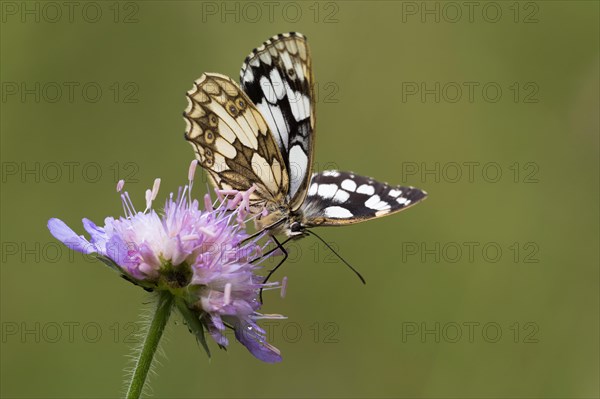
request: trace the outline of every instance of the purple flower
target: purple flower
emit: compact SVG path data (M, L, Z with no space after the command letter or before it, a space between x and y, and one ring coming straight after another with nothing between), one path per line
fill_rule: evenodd
M205 347L204 336L205 328L221 348L229 344L224 332L228 327L234 329L236 338L258 359L268 362L280 362L280 351L266 342L265 333L255 322L262 318L284 318L279 315L263 315L258 312L261 304L258 298L260 290L266 287L282 287L277 283L262 284L262 278L255 273L258 266L250 261L261 257L263 247L257 243L260 236L246 242L245 219L251 192L227 192L227 198L222 198L222 193L218 192L218 206L214 206L208 194L204 199L204 210L200 209L198 201L192 199L190 194L196 162L190 166L189 184L180 189L176 197L171 193L161 214L152 209L161 181L157 178L152 189L146 191L146 208L143 213L136 211L127 191L121 195L125 216L118 218L106 217L103 228L84 218L83 225L90 238L78 235L61 220L53 218L47 223L51 234L71 249L87 254L94 254L120 272L129 280L147 289L156 291L167 290L175 296L177 305L191 330ZM124 183L120 180L116 191L121 192Z

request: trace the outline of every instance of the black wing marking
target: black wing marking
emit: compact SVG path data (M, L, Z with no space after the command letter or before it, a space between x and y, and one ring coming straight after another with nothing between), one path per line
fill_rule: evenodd
M311 174L314 142L315 120L315 101L313 93L313 81L310 52L306 39L301 33L291 32L275 36L268 40L261 46L253 50L243 64L240 73L241 86L263 115L272 132L286 163L290 181L289 198L291 209L296 211L301 205L305 198Z
M417 188L405 186L390 186L367 177L356 175L350 172L342 172L333 170L313 174L305 203L302 207L304 218L304 223L307 227L351 224L395 213L408 208L426 198L427 193Z

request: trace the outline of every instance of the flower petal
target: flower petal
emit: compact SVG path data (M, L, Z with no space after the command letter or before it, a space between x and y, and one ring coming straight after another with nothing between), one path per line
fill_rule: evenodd
M249 324L242 326L238 326L235 330L235 335L238 341L244 345L256 358L265 362L272 363L281 362L282 358L278 349L266 342L265 337L256 331L255 327Z
M106 256L113 260L116 263L130 272L134 277L138 278L142 277L137 269L140 259L139 255L133 243L127 244L120 236L115 234L110 239L107 244Z
M85 229L91 237L91 242L99 248L105 249L106 243L108 238L104 228L99 227L94 223L90 220L85 217L82 221Z
M80 252L86 254L97 252L97 248L83 237L78 235L61 220L56 218L51 218L48 222L47 226L50 232L54 237L62 242L69 248Z

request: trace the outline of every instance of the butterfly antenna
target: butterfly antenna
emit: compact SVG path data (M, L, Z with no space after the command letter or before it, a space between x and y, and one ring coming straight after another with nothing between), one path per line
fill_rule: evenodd
M309 230L305 230L307 233L312 235L319 239L329 250L333 253L348 267L354 272L364 285L365 283L366 285L366 281L360 273L345 260L322 238L315 233Z

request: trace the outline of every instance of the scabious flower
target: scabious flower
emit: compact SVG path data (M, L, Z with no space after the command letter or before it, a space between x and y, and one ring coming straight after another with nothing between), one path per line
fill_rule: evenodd
M284 318L279 315L265 315L258 312L261 304L258 298L260 290L266 288L286 288L277 283L262 284L262 278L255 273L259 266L251 261L261 257L263 247L258 242L260 236L250 239L244 228L251 190L244 192L216 192L219 197L215 206L207 193L204 199L204 210L200 209L198 201L191 198L192 183L196 164L195 160L189 168L189 184L180 189L176 197L171 193L165 204L163 212L159 214L151 207L160 187L160 179L155 180L153 188L146 191L146 208L143 213L136 211L127 191L121 194L125 216L118 218L106 217L103 228L84 218L83 226L90 236L89 240L77 234L59 219L49 219L48 226L51 234L72 249L87 254L93 254L119 272L128 280L150 291L168 291L174 295L176 304L191 330L208 352L204 336L205 328L222 349L228 345L228 340L224 333L227 327L234 329L236 338L256 357L266 362L281 362L280 351L266 342L265 333L255 322L263 318ZM122 192L124 182L119 181L117 191Z

